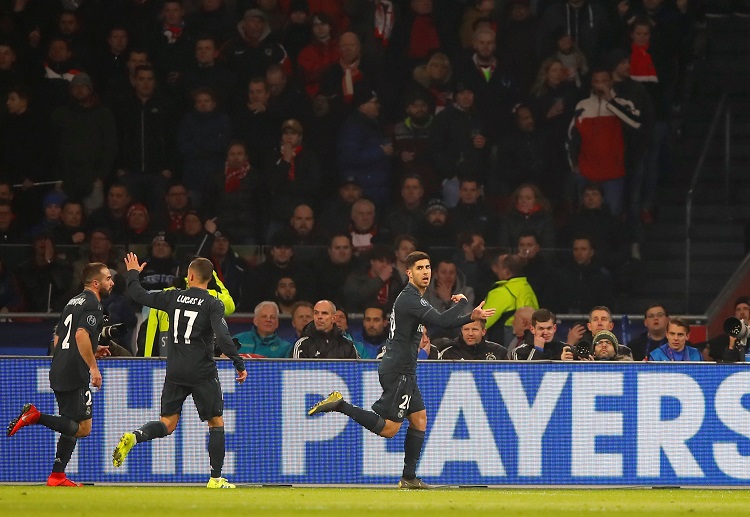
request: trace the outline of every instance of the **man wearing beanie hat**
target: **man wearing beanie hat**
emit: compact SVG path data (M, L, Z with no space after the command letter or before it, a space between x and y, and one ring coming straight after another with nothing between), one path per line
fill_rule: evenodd
M125 238L128 245L137 244L143 245L152 243L153 235L149 228L149 214L147 209L143 204L136 203L129 207L126 218L127 224L126 236Z
M427 204L425 211L425 216L416 235L419 235L420 244L423 248L444 247L455 247L457 236L453 226L450 221L448 215L448 209L445 203L441 199L433 198ZM433 261L441 257L433 252Z
M174 257L174 248L172 236L166 232L160 231L152 240L150 256L145 260L146 264L140 275L141 283L146 290L162 290L173 285L177 274L178 264Z
M593 337L592 348L593 356L595 360L633 361L633 358L629 348L619 344L617 337L612 332L605 330L601 330Z

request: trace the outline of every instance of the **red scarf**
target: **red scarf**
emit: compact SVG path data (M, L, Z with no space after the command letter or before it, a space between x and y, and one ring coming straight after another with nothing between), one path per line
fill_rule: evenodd
M295 164L296 160L296 156L298 156L302 150L302 146L301 145L294 148L295 155L289 164L288 179L291 183L295 180L296 174Z
M631 68L631 79L641 82L651 82L658 83L658 76L651 56L648 51L649 46L638 46L632 43L631 48L630 64Z
M542 206L538 203L534 205L534 206L527 210L523 210L519 205L517 202L515 209L520 213L526 216L529 216L541 211L542 210Z
M349 65L344 64L343 62L339 61L341 67L343 71L342 82L342 89L344 101L347 105L352 103L354 90L354 84L362 79L362 73L359 69L360 60L358 59Z
M389 282L385 282L383 286L377 293L377 303L382 306L386 305L388 301L389 293ZM375 274L370 270L367 275L371 278L375 278Z
M230 193L235 192L240 189L242 179L248 174L250 166L248 162L239 167L230 167L227 162L225 165L225 192Z
M169 44L175 43L180 37L183 31L183 26L169 26L165 25L163 29L163 33L167 40Z
M431 50L440 48L440 40L431 15L416 15L411 31L409 46L407 53L408 57L413 58L426 58Z
M374 32L375 38L380 41L381 44L384 48L387 47L393 30L395 21L393 3L389 0L375 0L374 25L375 23Z

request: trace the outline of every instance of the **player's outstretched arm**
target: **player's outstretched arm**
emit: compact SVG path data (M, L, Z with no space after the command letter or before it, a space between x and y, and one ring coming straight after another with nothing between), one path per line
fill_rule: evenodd
M485 301L483 301L472 311L471 316L472 321L480 320L481 319L485 320L489 318L494 315L496 311L494 308L490 309L483 309L483 304L484 306Z
M129 252L124 259L127 271L131 271L133 270L138 272L138 273L142 272L144 268L147 263L146 262L139 264L138 258L136 254L132 252Z
M170 297L176 295L176 291L172 290L155 293L149 293L141 286L139 276L147 263L140 264L135 253L129 252L124 259L127 271L127 292L135 302L145 306L162 310L167 310Z

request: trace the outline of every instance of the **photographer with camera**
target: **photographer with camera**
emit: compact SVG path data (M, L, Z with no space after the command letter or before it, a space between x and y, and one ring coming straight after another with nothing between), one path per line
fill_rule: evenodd
M745 354L747 353L746 342L748 335L747 330L743 331L750 322L750 296L740 296L735 301L735 308L734 317L724 321L723 328L725 333L715 337L707 341L710 357L717 362L746 362ZM695 346L703 345L701 343Z
M703 357L700 351L696 348L687 345L690 329L689 324L680 318L671 318L667 328L667 335L668 343L652 351L648 358L649 361L702 361Z
M554 339L557 328L555 323L556 319L555 315L547 309L539 309L533 312L531 319L531 331L534 337L533 343L524 344L513 350L512 356L512 360L560 360L565 344Z

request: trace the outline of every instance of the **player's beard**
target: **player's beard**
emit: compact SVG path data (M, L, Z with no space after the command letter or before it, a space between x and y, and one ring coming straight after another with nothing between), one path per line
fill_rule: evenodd
M99 294L100 300L102 300L106 298L111 294L111 290L106 288L107 287L102 286L99 290Z

